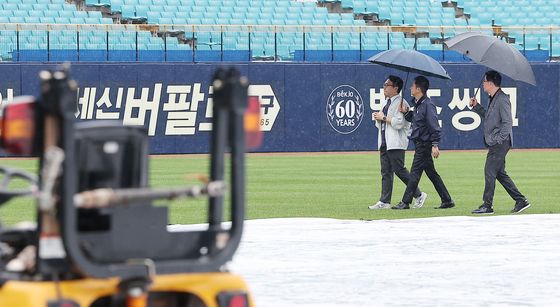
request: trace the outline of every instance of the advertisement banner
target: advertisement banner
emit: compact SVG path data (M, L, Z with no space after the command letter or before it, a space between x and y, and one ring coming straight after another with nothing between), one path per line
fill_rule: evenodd
M372 119L372 113L381 110L381 104L384 100L383 85L388 75L396 75L408 81L402 95L410 101L410 89L415 73L408 76L404 72L372 64L338 63L334 64L310 63L245 63L234 64L250 81L249 94L259 97L261 108L261 129L264 134L264 144L255 151L268 152L339 151L375 150L377 146L377 129ZM125 125L142 125L150 137L151 154L204 153L208 151L213 102L211 81L214 71L222 64L186 63L74 63L70 74L79 84L75 118L82 121L97 120L119 120ZM537 86L516 82L504 76L501 87L510 97L512 105L514 148L560 148L560 63L540 63L532 65L537 81ZM479 149L484 147L482 139L482 119L469 108L469 98L475 95L486 106L488 102L487 93L477 91L486 68L473 64L443 64L453 80L430 78L429 95L436 105L442 131L441 149ZM18 95L39 95L38 72L57 68L52 64L1 64L0 69L3 77L0 81L0 93L3 103Z

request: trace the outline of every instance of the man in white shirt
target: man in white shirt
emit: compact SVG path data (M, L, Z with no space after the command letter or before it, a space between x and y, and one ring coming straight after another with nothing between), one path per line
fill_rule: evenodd
M381 197L377 203L368 207L373 210L378 209L387 209L391 207L390 203L391 201L394 175L395 173L406 186L410 177L409 172L404 165L405 157L405 151L408 146L408 135L410 127L410 122L406 121L403 115L399 110L399 105L402 103L408 106L408 102L401 97L400 93L403 86L403 79L392 75L388 77L383 86L384 90L384 94L387 99L382 105L382 111L373 113L372 117L378 129L378 148L380 152L382 183ZM421 192L418 187L414 194L416 200L412 207L421 209L427 197L427 193Z

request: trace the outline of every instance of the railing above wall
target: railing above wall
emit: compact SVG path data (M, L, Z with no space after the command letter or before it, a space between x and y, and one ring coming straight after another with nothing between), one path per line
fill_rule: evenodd
M143 24L0 24L0 56L3 61L34 61L47 62L70 61L98 61L163 62L170 61L193 62L234 61L358 62L365 61L377 52L394 48L417 49L443 62L468 61L464 57L446 50L443 43L445 39L466 31L477 31L496 36L512 44L533 61L550 61L560 58L560 26L540 27L464 26L421 26L409 25L387 26L281 25L177 25Z

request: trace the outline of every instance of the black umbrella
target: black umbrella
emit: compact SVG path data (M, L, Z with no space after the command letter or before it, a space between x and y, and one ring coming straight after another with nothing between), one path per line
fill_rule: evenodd
M403 89L406 88L406 85L408 78L410 72L416 73L428 76L446 79L451 79L451 78L443 67L436 61L432 58L424 54L414 50L393 49L385 51L373 56L368 59L369 62L401 70L407 72L406 80Z
M369 58L368 61L377 64L405 71L408 73L412 72L424 75L445 79L451 79L451 78L440 64L432 58L424 54L414 50L392 49L380 53Z

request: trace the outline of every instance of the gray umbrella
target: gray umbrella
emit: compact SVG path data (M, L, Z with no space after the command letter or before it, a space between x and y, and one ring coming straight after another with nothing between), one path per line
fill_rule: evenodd
M388 67L394 68L408 72L411 72L444 79L451 79L443 67L436 61L432 58L424 54L414 50L393 49L382 52L371 57L367 60L370 62Z
M527 59L516 49L511 45L495 37L476 32L465 32L445 41L445 45L451 50L459 52L467 56L477 63L497 71L517 81L521 81L532 85L536 85L536 83L533 71Z

